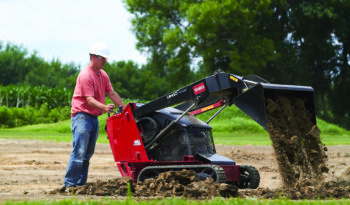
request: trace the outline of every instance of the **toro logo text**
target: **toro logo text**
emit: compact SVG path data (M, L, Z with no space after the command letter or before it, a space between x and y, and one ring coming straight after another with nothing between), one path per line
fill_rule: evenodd
M194 86L193 87L194 94L197 95L205 91L206 91L206 89L204 83L203 82L199 84Z

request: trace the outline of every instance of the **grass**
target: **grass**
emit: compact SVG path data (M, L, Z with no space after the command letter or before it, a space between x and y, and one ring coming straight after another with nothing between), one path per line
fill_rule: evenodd
M137 200L133 199L119 200L115 200L107 198L97 201L93 200L85 201L79 201L73 198L74 199L68 199L56 201L33 201L11 202L5 202L4 205L68 205L72 204L77 205L237 205L290 205L294 204L303 205L336 205L349 204L350 200L314 200L294 201L286 199L268 200L245 199L235 198L225 199L221 198L217 198L210 200L202 201L204 200L192 200L177 198L172 199L168 198L160 200L161 199L147 200Z
M271 145L271 143L268 135L266 134L261 134L241 133L236 132L232 133L219 133L213 132L214 140L215 144L228 145L245 145L249 144L254 145Z
M244 145L248 144L257 145L272 145L267 132L263 128L237 108L233 106L228 108L212 121L209 123L213 128L213 135L216 144L235 145ZM8 129L0 129L0 138L13 139L21 139L44 140L59 142L71 142L72 138L70 127L70 119L56 123L48 124L41 124L21 127ZM321 131L321 141L327 145L350 145L350 131L341 128L333 124L328 123L320 119L317 119L318 126ZM108 143L108 142L105 130L105 126L108 115L106 114L99 117L100 129L98 143ZM208 112L198 116L198 118L204 121L207 121L213 113Z

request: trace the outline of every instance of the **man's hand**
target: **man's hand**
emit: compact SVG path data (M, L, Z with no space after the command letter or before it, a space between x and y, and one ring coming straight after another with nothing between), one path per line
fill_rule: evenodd
M114 104L109 104L106 106L106 111L109 113L111 113L115 111L113 110L115 106Z
M113 91L111 91L107 93L109 97L115 105L122 106L124 110L125 106L125 105L120 97L116 92L112 90Z

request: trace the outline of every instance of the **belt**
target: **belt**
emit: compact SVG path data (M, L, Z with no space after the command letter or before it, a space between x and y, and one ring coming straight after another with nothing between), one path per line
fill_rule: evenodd
M71 116L73 117L77 114L82 113L90 116L91 117L96 118L98 117L91 114L84 112L77 112L79 113L75 113Z

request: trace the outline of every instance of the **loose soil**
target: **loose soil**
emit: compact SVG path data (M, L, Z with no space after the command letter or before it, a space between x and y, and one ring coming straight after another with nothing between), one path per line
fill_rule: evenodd
M133 197L174 197L174 196L199 199L206 199L215 197L219 195L225 197L238 196L238 188L232 185L216 183L212 178L208 178L204 181L200 181L199 176L193 170L182 170L180 171L171 171L160 173L158 177L154 179L152 178L147 179L142 182L132 183L132 179L128 177L105 181L99 181L92 183L87 183L87 185L79 187L72 187L67 190L59 189L53 190L49 193L54 194L65 193L79 195L84 195L111 196L115 195L120 196L126 196L131 193Z
M211 178L201 182L195 172L187 170L162 173L155 179L148 179L141 183L132 184L131 178L121 178L108 144L98 144L94 156L91 161L88 184L82 187L72 188L65 190L60 189L71 149L70 143L52 143L36 141L0 139L0 202L8 200L52 200L65 198L73 196L79 199L99 199L106 196L119 199L127 197L129 192L134 197L145 199L171 197L182 197L200 199L208 199L219 195L225 197L273 198L305 199L350 198L350 146L331 146L327 147L320 141L320 131L317 126L313 126L310 113L304 107L305 99L277 96L276 99L267 99L267 128L273 146L230 146L216 145L217 153L228 157L243 165L251 165L259 169L261 180L260 186L254 190L238 190L236 186L214 182Z
M283 95L266 100L267 128L272 144L279 171L282 181L282 193L272 192L268 189L259 188L259 189L249 193L263 198L286 197L293 199L307 199L330 198L350 198L350 191L349 168L343 172L339 178L335 180L334 177L330 178L326 175L329 171L326 152L329 149L321 142L319 129L312 121L312 116L305 106L307 102L307 98L297 98L293 96L281 96Z
M70 193L58 194L50 194L51 191L61 188L66 166L71 150L71 143L58 143L24 140L12 140L0 139L0 202L11 200L56 200L69 198L73 195ZM278 165L274 154L274 150L272 146L256 146L252 145L238 146L216 145L217 152L233 159L239 164L250 165L255 167L259 170L261 178L261 182L258 190L239 190L237 193L245 197L266 198L271 198L287 193L283 190L283 184ZM324 175L330 182L323 187L327 189L333 185L339 186L338 191L345 191L339 194L345 196L350 193L343 188L349 185L347 183L350 179L350 146L346 145L339 145L337 146L329 146L327 151L329 172ZM121 180L121 176L114 161L110 148L108 144L97 144L95 154L91 160L88 183L104 183ZM87 194L78 194L73 197L80 200L93 199L101 199L106 197L104 196ZM125 195L110 194L110 198L119 199L126 199ZM311 192L316 189L312 186L308 186L307 193ZM291 192L299 196L298 192L303 196L303 191ZM335 187L328 190L337 190ZM126 186L123 190L127 190Z
M328 173L328 168L325 163L327 159L325 152L327 149L322 143L320 137L320 131L318 127L313 125L312 117L308 110L305 107L306 99L297 98L293 97L279 96L274 99L267 99L267 104L266 108L267 112L267 128L275 153L276 158L284 186L287 189L292 188L301 181L307 180L315 185L322 180L322 173Z

